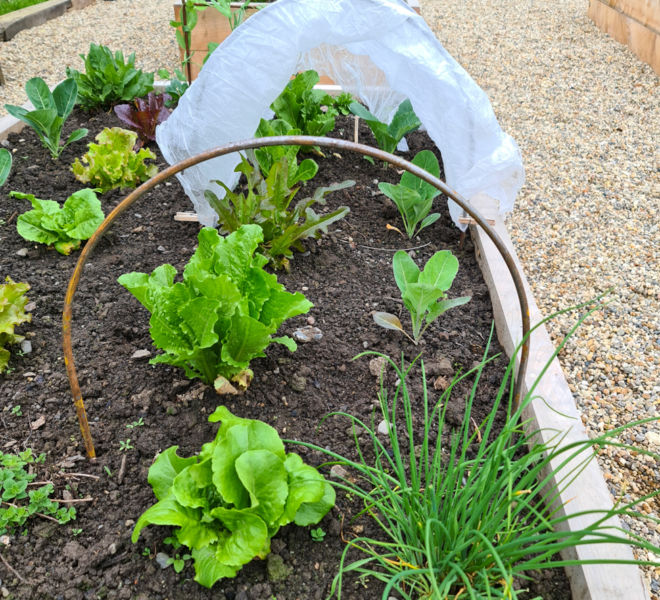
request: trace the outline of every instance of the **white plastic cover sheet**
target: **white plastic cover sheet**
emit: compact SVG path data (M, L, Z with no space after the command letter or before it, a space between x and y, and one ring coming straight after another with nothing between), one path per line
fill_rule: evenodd
M447 184L467 199L480 192L498 200L500 213L510 212L525 177L520 153L515 141L501 130L487 96L441 45L423 20L401 0L278 0L251 17L231 34L212 55L167 121L156 129L157 142L166 160L171 164L225 143L252 138L261 117L268 114L268 107L285 86L292 74L311 67L363 100L370 110L382 120L389 119L400 102L408 96L415 111L442 154ZM231 189L239 178L233 171L240 159L234 154L202 163L177 175L204 225L215 225L217 217L204 198L204 190L210 188L222 196L223 190L212 180L223 180ZM450 201L450 213L456 224L463 211Z

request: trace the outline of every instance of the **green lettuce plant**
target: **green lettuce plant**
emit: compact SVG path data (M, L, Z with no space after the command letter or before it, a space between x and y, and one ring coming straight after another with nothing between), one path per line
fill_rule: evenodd
M25 313L25 307L29 300L24 295L31 287L26 283L15 283L10 277L6 277L5 283L0 284L0 374L6 369L10 358L10 353L6 346L13 344L18 344L24 340L24 336L14 333L16 327L23 323L31 321L31 314Z
M24 239L53 246L61 254L68 255L79 248L82 240L88 240L104 220L104 215L99 201L94 190L85 188L71 195L61 207L57 201L37 199L34 195L11 191L10 196L14 198L28 200L32 205L33 209L19 216L17 220L17 231Z
M267 146L255 149L253 153L264 177L268 176L275 162L286 157L288 171L287 186L291 188L298 183L312 179L318 173L318 164L312 159L305 159L298 165L297 156L301 147L296 145L289 145L285 146ZM255 133L255 137L265 137L289 135L300 135L300 130L291 128L290 124L280 118L269 121L262 119Z
M174 526L176 540L190 549L195 569L195 581L210 589L219 579L234 577L243 565L255 558L264 558L270 553L270 540L281 527L292 522L300 526L318 523L335 503L334 489L315 468L304 463L299 455L285 452L284 444L275 429L260 421L235 417L225 406L220 406L209 418L210 422L221 422L215 441L203 445L199 454L186 458L177 456L177 446L170 447L158 456L149 470L148 478L158 502L146 510L136 522L131 541L137 542L142 529L149 524Z
M226 190L225 196L220 199L210 190L205 191L205 198L218 215L223 231L232 232L247 223L257 223L263 229L263 242L259 249L277 267L288 268L289 260L293 255L292 249L303 251L302 240L312 237L317 238L327 231L328 225L344 217L349 211L348 207L341 207L326 215L319 215L311 208L315 204L325 204L324 198L328 193L352 186L354 182L349 180L326 187L318 188L312 196L298 201L292 206L293 201L299 189L288 187L292 178L289 173L290 166L286 155L273 162L267 176L263 177L258 164L251 164L244 156L236 169L247 177L247 194L242 192L235 193L219 180L215 182ZM295 180L307 178L300 173L308 170L305 159L298 167L294 157Z
M339 112L334 107L334 99L325 92L313 88L319 81L319 74L312 69L298 74L289 82L283 91L274 101L271 105L271 109L275 112L276 117L285 121L289 124L291 129L298 129L303 135L322 136L335 128L335 118ZM322 105L326 108L325 112L321 109Z
M34 458L31 447L17 454L6 454L0 451L0 535L11 534L17 529L23 526L27 520L34 516L46 516L55 520L61 524L68 522L75 518L76 512L73 507L60 507L57 501L50 499L54 489L53 484L49 483L34 489L27 489L36 477L36 473L25 470L35 463L42 463L45 458L45 453Z
M8 177L11 170L12 162L12 155L10 151L5 148L0 148L0 186L4 185Z
M76 159L71 168L76 178L83 183L92 185L101 192L106 192L115 188L132 188L154 176L157 172L156 165L144 163L148 159L156 159L155 153L146 148L142 148L138 151L133 151L139 134L117 127L103 129L96 137L97 144L92 143L88 144L88 151L81 159Z
M153 88L154 75L135 68L135 53L130 54L126 62L121 51L113 52L105 46L91 43L88 55L80 54L84 62L85 72L83 73L69 67L65 68L67 76L76 80L78 91L77 100L84 110L99 109L107 110L115 103L123 101L131 101L135 98L146 96Z
M271 337L285 320L308 311L312 305L301 293L288 293L273 274L267 273L263 268L269 260L255 252L263 237L262 229L257 225L244 225L223 239L213 227L200 230L198 247L185 268L182 282L173 283L177 270L168 263L157 267L151 275L136 272L123 275L117 281L127 289L151 312L150 331L153 343L165 352L150 360L151 364L164 363L182 367L190 378L199 378L215 387L219 393L236 393L236 387L245 389L253 377L249 365L253 358L265 356L264 351L272 341L282 344L292 351L296 349L296 343L289 336Z
M440 214L434 213L429 215L432 206L433 200L440 192L435 186L425 182L418 177L406 171L402 175L400 183L396 185L382 182L378 186L381 192L391 199L397 207L401 215L406 233L410 239L420 233L422 229L429 226L440 218ZM439 177L440 169L436 156L430 150L423 150L413 158L412 163L424 169L434 176Z
M75 80L71 78L65 79L51 92L47 84L38 76L27 81L25 87L26 94L35 109L30 111L20 106L5 104L5 108L8 113L29 125L35 131L42 143L50 152L53 159L57 159L66 146L85 137L89 131L83 127L72 132L63 145L60 145L61 132L64 123L74 108L78 92L78 88Z
M413 260L406 252L401 250L396 252L393 258L393 269L396 283L400 290L403 302L411 317L413 335L411 336L405 331L398 317L386 312L374 312L373 317L375 322L384 328L397 330L403 333L417 345L422 335L431 323L449 309L467 303L471 298L467 296L449 299L446 295L458 271L458 259L448 250L438 251L428 261L421 272Z
M413 110L410 100L406 99L398 108L390 124L383 123L363 106L357 102L353 102L350 106L350 111L355 115L364 120L370 128L374 136L379 147L386 152L393 153L401 139L407 134L419 128L421 123Z

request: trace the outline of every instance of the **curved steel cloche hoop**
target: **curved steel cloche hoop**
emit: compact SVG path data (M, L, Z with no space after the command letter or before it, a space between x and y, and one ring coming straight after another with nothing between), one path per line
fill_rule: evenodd
M114 221L119 216L145 193L177 173L207 160L240 151L266 146L289 145L328 147L335 150L350 151L389 163L396 167L407 171L437 188L455 202L484 230L503 257L514 283L521 309L523 343L521 349L520 362L514 390L514 400L518 402L529 353L529 341L530 319L527 299L521 275L512 256L501 239L482 216L463 198L439 179L421 168L402 158L376 148L347 140L313 136L273 136L230 143L208 150L170 166L137 188L120 202L107 216L103 222L84 246L68 285L64 304L62 326L64 359L79 423L88 457L93 460L96 456L72 353L71 333L72 313L72 302L86 261L102 235Z

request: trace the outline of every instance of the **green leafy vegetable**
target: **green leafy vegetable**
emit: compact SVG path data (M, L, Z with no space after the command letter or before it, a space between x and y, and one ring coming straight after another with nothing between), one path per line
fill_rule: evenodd
M289 124L291 129L298 129L303 135L321 136L334 129L335 125L335 118L338 112L334 107L334 99L323 91L312 89L319 81L318 73L312 69L299 74L289 82L284 90L271 105L271 109L275 112L276 117L285 121ZM326 111L322 111L322 106L326 106Z
M315 176L318 171L318 164L311 159L305 159L298 165L297 156L301 146L288 145L286 146L267 146L255 149L254 154L263 175L267 176L276 162L285 156L288 166L288 174L287 183L288 187L294 187L297 183L309 180ZM291 128L290 124L281 119L269 121L262 119L254 137L265 137L289 135L300 135L300 130Z
M167 108L175 108L183 94L187 91L189 85L183 73L180 69L174 69L172 76L167 69L162 68L158 70L158 76L170 82L164 91L170 98L164 102Z
M271 337L286 319L308 312L312 305L301 293L290 294L278 281L276 275L267 273L263 268L268 260L255 252L264 235L259 225L245 225L223 239L214 228L203 228L199 235L199 245L184 270L182 282L174 283L176 269L167 263L156 268L152 274L134 273L122 275L117 281L127 289L151 312L150 331L154 345L165 352L151 360L152 364L165 363L184 368L186 375L214 385L218 393L236 393L235 386L245 389L253 376L248 366L253 358L265 356L264 351L271 342L281 343L292 351L296 349L296 343L289 336Z
M53 246L60 253L66 255L79 248L82 240L89 239L104 220L104 215L99 201L94 191L87 188L74 193L67 199L61 208L57 201L37 199L34 195L21 193L13 191L10 196L15 198L28 200L32 204L33 209L19 216L17 220L17 231L24 239Z
M393 269L396 282L401 292L403 302L411 317L413 336L407 334L396 316L385 312L374 312L373 317L375 322L382 327L401 331L416 344L430 324L449 309L467 303L471 297L447 298L445 292L450 288L458 270L458 261L449 250L438 251L430 258L421 272L415 263L405 251L400 250L396 252L393 258Z
M420 127L421 123L412 108L410 100L406 99L398 108L390 124L386 124L380 121L370 112L363 106L357 102L353 102L350 106L350 111L365 121L370 128L374 136L379 147L386 152L394 153L399 142L404 136Z
M347 115L351 114L350 105L356 100L350 93L346 92L341 92L338 96L334 97L332 106L340 113L343 115Z
M27 471L24 467L41 462L45 459L44 453L34 458L31 447L17 454L5 454L0 451L0 513L0 534L13 533L16 528L20 527L32 516L36 514L45 515L51 517L61 524L65 523L75 518L76 512L74 508L60 508L57 502L48 498L55 491L52 482L38 488L28 489L29 484L36 478L36 474Z
M61 131L64 123L73 110L78 92L78 87L75 80L70 78L64 80L51 92L47 84L38 76L27 81L25 88L27 97L34 106L34 110L29 111L20 106L5 104L5 109L13 116L24 122L34 129L42 143L50 151L52 158L57 159L66 146L87 136L88 130L84 128L77 129L71 133L64 144L60 146Z
M157 174L157 166L145 164L145 159L156 159L155 155L150 149L142 148L136 153L134 148L138 137L137 133L117 127L103 129L95 138L98 144L90 143L88 147L88 152L81 159L76 159L71 167L76 178L83 183L92 185L103 193L114 188L133 188Z
M24 295L31 287L26 283L15 283L10 277L6 277L5 283L0 284L0 374L6 369L10 358L10 352L4 347L13 344L18 344L24 340L23 336L14 333L15 327L23 323L31 321L31 314L25 313L25 307L28 301Z
M326 233L328 225L344 217L349 211L348 207L342 207L326 215L319 215L311 208L315 203L323 204L328 193L355 185L353 181L347 181L327 187L318 188L312 196L299 201L290 209L299 188L290 189L289 183L292 179L289 173L290 166L286 155L273 162L266 178L262 176L260 168L243 157L236 169L247 177L247 194L233 192L221 181L215 182L225 189L226 195L220 200L210 189L205 192L205 196L210 205L217 213L223 230L227 232L235 231L245 223L257 223L263 230L263 243L259 249L278 267L288 268L289 259L293 256L292 249L303 251L301 240L312 237L319 238L322 233ZM296 174L292 180L300 180L312 177L309 173L317 168L316 162L305 160L298 167L294 159Z
M150 524L174 526L176 539L191 550L195 571L195 581L210 589L219 579L234 577L240 568L255 558L264 558L270 553L270 540L282 526L292 522L300 526L318 523L335 503L334 489L315 468L304 463L299 455L287 452L276 430L261 421L235 417L225 406L220 406L209 418L210 422L222 422L214 441L203 446L200 453L189 458L181 458L176 454L177 446L172 446L159 455L149 470L148 478L158 502L146 510L137 521L132 536L133 543L137 542L142 529Z
M429 215L432 206L433 200L440 192L437 188L406 171L402 176L399 184L395 185L388 183L379 183L378 188L395 203L401 215L407 235L411 239L423 229L433 223L440 218L440 214L434 213ZM429 150L423 150L414 157L412 163L424 169L434 176L439 177L440 170L438 161L435 155Z
M0 148L0 186L2 186L6 181L8 177L11 170L12 162L12 155L10 151L5 148Z
M139 69L135 69L135 53L130 54L126 63L122 51L113 52L105 46L91 43L87 56L81 54L85 67L84 74L67 66L66 75L75 79L78 87L78 101L85 110L89 110L97 108L107 110L115 103L123 101L131 101L135 98L146 96L153 89L154 73L146 73Z

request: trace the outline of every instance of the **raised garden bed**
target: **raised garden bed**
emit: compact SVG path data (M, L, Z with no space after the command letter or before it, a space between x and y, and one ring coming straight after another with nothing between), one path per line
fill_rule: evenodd
M59 344L59 325L64 289L75 260L28 244L14 233L13 221L27 207L14 199L2 205L3 272L33 285L29 295L33 302L32 353L12 361L13 372L1 382L8 409L20 404L23 417L3 411L3 444L7 449L29 444L50 453L46 476L71 495L93 499L79 504L79 519L70 526L56 528L46 521L26 538L16 538L9 555L20 576L8 581L19 597L84 597L85 592L123 598L166 594L172 598L240 597L324 598L343 547L341 535L350 536L362 522L340 524L340 514L352 515L356 508L344 498L322 524L328 533L322 545L313 541L305 528L284 529L272 549L293 572L284 582L267 581L267 563L254 561L235 580L221 581L211 593L141 557L129 542L133 521L153 500L145 474L156 452L177 443L183 456L195 451L215 433L205 418L221 401L208 387L185 380L180 371L163 366L148 368L142 358L132 358L136 351L151 350L146 313L115 281L117 276L131 270L149 271L166 261L181 269L196 244L197 225L172 221L173 212L188 209L188 203L176 182L159 186L116 223L86 265L74 312L74 349L99 458L96 463L86 463L69 394ZM396 181L399 175L356 158L329 154L319 172L327 183L351 177L359 182L356 188L337 194L331 204L348 204L353 212L327 237L308 246L309 252L294 259L295 270L280 278L290 290L303 290L316 305L310 316L325 335L320 342L301 345L295 356L277 348L253 365L257 376L248 394L225 402L234 413L271 422L288 438L312 440L350 455L352 443L348 423L331 421L316 431L321 415L340 408L369 419L378 385L365 360L350 360L365 348L412 357L420 350L395 333L377 329L370 316L373 310L399 311L390 266L392 248L408 247L398 235L384 228L397 214L378 193L374 179ZM461 246L459 234L446 215L415 244L418 261L427 258L436 249L451 248L462 264L453 292L473 295L473 302L444 316L421 348L434 370L433 381L458 368L468 368L481 357L492 317L485 283L481 280L469 239ZM67 148L57 164L47 157L30 130L10 138L10 147L16 147L14 170L5 188L63 199L80 187L67 170L74 157L83 154L81 144ZM615 598L617 581L591 567L574 570L573 598ZM491 365L483 379L484 411L501 378L503 359ZM605 570L624 577L629 598L644 598L643 593L629 594L640 578L635 569L607 566ZM157 552L162 533L154 529L146 532L138 548ZM347 586L345 598L379 597L376 585L366 589ZM104 126L117 124L111 116L99 115L88 124L92 136ZM509 293L496 300L496 320L511 313ZM556 592L542 590L546 599L571 597L564 581ZM492 250L479 238L479 255L492 269ZM504 275L496 270L487 280L497 296ZM463 415L458 394L448 422L459 423ZM414 152L429 143L417 134L408 140ZM122 196L112 192L103 199L106 213ZM514 321L499 332L516 340ZM299 317L287 330L308 324L307 317ZM68 131L79 126L80 115L67 122ZM318 464L322 457L309 452L305 460ZM131 449L122 453L120 443L130 438ZM550 375L555 383L563 379L559 370ZM126 429L141 417L145 425ZM534 355L537 367L544 358ZM44 416L44 424L31 429Z

